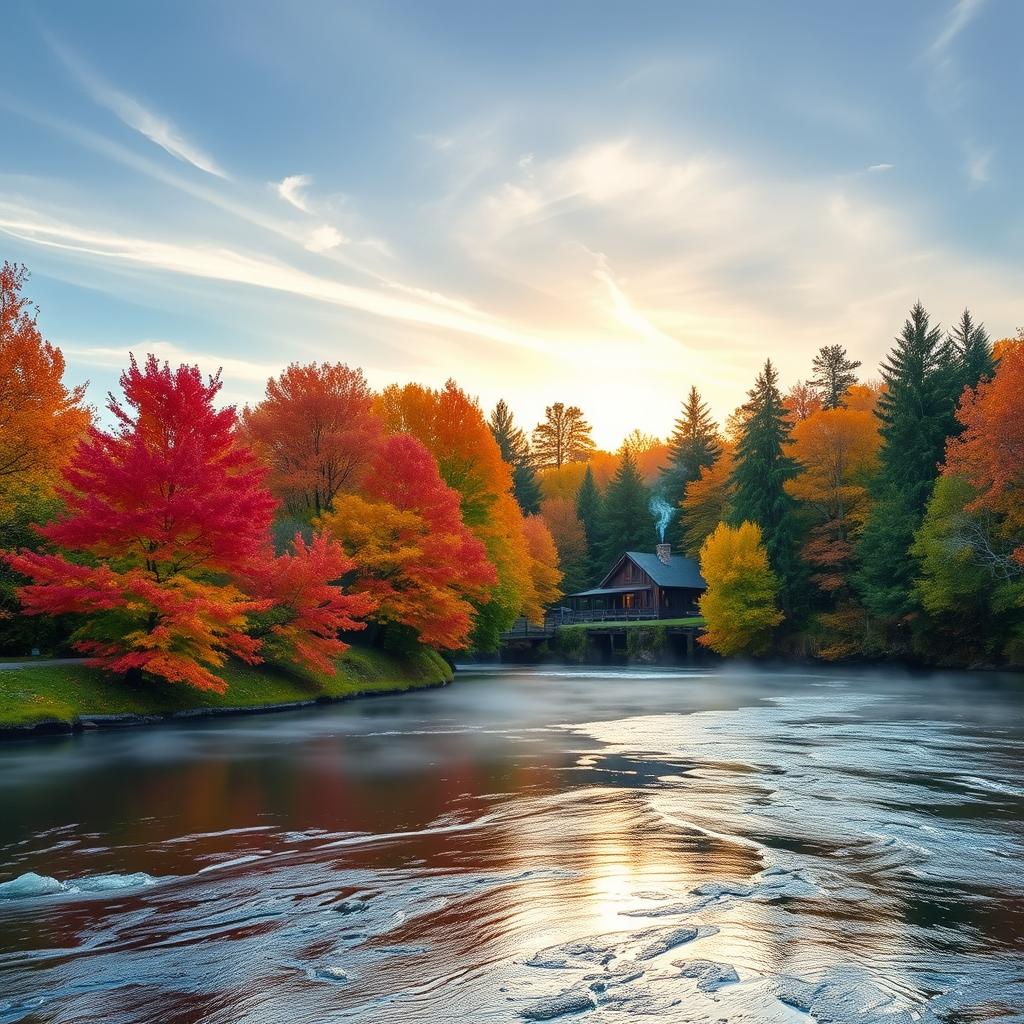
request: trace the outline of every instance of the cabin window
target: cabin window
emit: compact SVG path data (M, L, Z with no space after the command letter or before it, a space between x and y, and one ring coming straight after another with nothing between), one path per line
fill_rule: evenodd
M627 609L633 608L634 604L634 593L628 593L623 596L623 606Z

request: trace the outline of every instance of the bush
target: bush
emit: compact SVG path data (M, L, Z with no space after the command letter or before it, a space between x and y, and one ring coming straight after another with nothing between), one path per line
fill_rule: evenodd
M630 628L626 633L626 639L627 653L630 660L645 663L653 663L665 648L667 641L667 628L659 625Z

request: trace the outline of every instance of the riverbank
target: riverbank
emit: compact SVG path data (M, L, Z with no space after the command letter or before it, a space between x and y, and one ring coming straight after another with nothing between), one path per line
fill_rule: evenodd
M79 664L46 662L0 671L0 739L79 731L83 729L151 723L176 718L221 714L266 712L364 696L446 685L454 677L450 665L434 651L423 649L402 657L353 645L339 660L337 676L300 672L269 665L250 666L232 661L218 673L229 686L223 695L155 681L133 684L119 677Z

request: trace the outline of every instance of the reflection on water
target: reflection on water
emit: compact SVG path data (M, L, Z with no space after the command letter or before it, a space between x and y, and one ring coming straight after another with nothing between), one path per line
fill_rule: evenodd
M552 1019L754 1022L1024 1021L1024 717L1020 682L988 676L897 678L890 675L495 671L467 673L446 690L265 717L201 722L0 747L0 1022L506 1021Z

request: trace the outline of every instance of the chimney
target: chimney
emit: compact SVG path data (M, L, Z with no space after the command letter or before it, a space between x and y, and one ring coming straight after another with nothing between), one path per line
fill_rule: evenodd
M667 543L660 543L656 545L656 554L659 561L666 565L669 565L671 560L671 544Z

